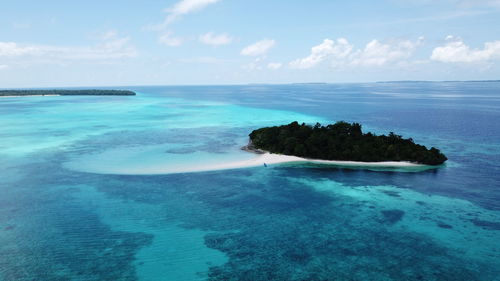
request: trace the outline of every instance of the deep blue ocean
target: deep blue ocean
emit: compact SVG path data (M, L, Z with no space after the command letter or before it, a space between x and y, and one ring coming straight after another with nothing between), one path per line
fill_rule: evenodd
M398 82L400 83L126 87L139 95L128 97L36 97L0 98L0 280L366 280L500 280L500 82ZM293 121L328 124L340 120L362 123L363 130L381 134L395 132L425 145L438 147L449 159L443 167L419 172L396 169L371 170L307 164L280 164L259 167L191 173L163 174L158 168L180 167L246 159L254 156L241 150L252 130L264 126L286 124Z

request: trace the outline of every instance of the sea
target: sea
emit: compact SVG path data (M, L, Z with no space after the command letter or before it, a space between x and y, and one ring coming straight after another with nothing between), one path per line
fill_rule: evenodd
M59 96L0 98L0 281L29 280L327 280L500 280L500 82L405 82L322 84L113 87L134 90L137 96ZM189 167L252 159L255 155L239 149L247 144L250 131L261 127L299 122L329 124L340 120L361 123L364 131L379 134L396 133L428 147L437 147L450 158L445 165L431 170L374 169L295 163L189 173L167 173Z

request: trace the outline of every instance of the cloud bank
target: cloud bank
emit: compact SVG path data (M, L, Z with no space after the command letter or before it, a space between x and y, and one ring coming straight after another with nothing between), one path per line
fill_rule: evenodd
M130 37L117 37L115 33L105 33L108 35L102 38L102 42L94 46L63 46L22 44L14 42L0 42L0 58L7 60L12 60L15 62L52 62L57 63L73 61L105 61L136 57L138 53L134 47L130 43Z
M311 48L311 54L304 58L295 60L290 63L291 68L306 69L314 67L324 61L328 59L334 60L343 59L347 57L351 53L353 46L344 38L340 38L335 41L330 39L326 39L320 44Z
M297 59L289 63L290 67L297 69L307 69L312 68L324 62L329 62L330 65L335 67L344 66L381 66L405 60L411 56L424 39L421 36L417 41L403 40L396 40L389 42L382 42L378 40L372 40L363 48L357 49L344 38L340 38L336 40L326 39L320 44L311 48L311 53L306 57Z
M496 59L500 59L500 41L485 42L483 49L472 49L467 45L463 41L461 38L452 36L451 35L446 38L447 42L444 46L440 46L434 49L431 56L431 60L447 63L467 63L488 62Z

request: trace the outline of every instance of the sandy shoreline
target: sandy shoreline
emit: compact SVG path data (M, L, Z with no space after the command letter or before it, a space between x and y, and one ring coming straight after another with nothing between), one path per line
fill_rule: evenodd
M115 165L111 165L106 169L89 169L83 168L80 164L76 170L93 173L108 174L147 175L171 174L214 171L246 168L257 167L265 168L265 163L267 167L273 167L273 165L286 164L315 164L347 168L360 169L387 170L392 171L413 172L436 168L438 166L431 166L406 162L366 162L344 161L336 161L309 159L293 156L274 154L266 152L261 154L255 154L252 158L243 160L219 162L209 162L203 163L202 161L195 163L189 163L160 165L149 165L142 167L124 168L120 168Z
M175 174L182 173L202 172L259 167L265 169L274 165L287 164L309 165L309 167L337 167L353 169L362 169L378 171L418 172L440 167L401 161L369 162L345 161L339 161L312 159L308 159L295 156L276 154L246 146L241 149L247 152L238 155L222 157L211 157L209 153L202 156L186 160L182 157L174 158L167 156L158 158L157 161L145 161L128 163L131 159L135 158L136 153L132 151L128 154L120 155L95 155L79 161L70 161L65 163L66 168L84 172L104 174L145 175ZM137 156L143 152L138 151ZM102 165L96 164L96 161Z
M225 162L195 165L171 167L154 167L147 168L141 171L120 171L124 174L171 174L180 173L203 172L211 171L235 169L255 167L264 167L265 163L269 168L273 165L291 163L309 163L334 166L352 168L380 169L384 168L393 169L403 168L423 170L433 167L426 165L407 162L393 162L389 161L385 162L366 162L344 161L317 160L313 159L307 159L294 156L282 155L265 152L261 154L255 154L255 157L250 159L230 162Z
M269 165L287 163L299 163L301 162L310 163L350 167L368 167L372 168L377 167L391 168L414 167L426 167L427 165L405 162L388 161L384 162L367 162L345 161L322 160L312 159L308 159L294 156L266 153L257 155L254 158L247 160L225 163L216 164L205 167L196 167L203 170L216 170L231 169L251 167L264 166L264 164Z

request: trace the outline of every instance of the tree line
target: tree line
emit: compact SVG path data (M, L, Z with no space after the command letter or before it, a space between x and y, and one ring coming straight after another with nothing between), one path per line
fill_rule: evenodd
M63 96L74 95L89 95L93 96L106 95L120 95L118 96L127 95L136 95L136 93L132 91L126 90L112 90L90 89L73 89L69 90L63 89L51 89L49 90L0 90L0 96L22 96L41 95L39 96L48 95L59 95Z

